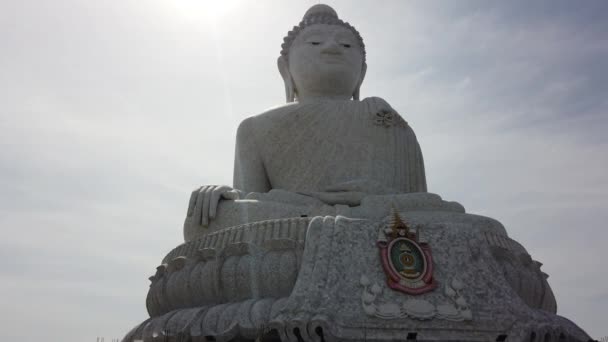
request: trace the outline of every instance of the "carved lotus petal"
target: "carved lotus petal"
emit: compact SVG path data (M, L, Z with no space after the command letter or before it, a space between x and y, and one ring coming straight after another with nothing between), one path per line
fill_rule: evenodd
M376 295L380 294L382 291L381 287L377 284L374 284L371 288L371 292Z
M374 301L376 296L371 293L367 292L364 292L362 295L362 299L364 303L369 304L370 304Z
M370 284L370 280L364 275L362 275L360 279L360 284L365 287L369 286Z
M466 320L471 320L472 318L472 314L471 310L468 309L466 310L461 311L461 316Z
M187 258L183 256L182 256L172 259L169 263L167 269L170 272L175 272L180 270L184 268L186 264L187 260Z
M456 304L461 307L465 307L467 306L467 302L466 301L463 297L459 297L456 301Z
M451 283L452 287L456 290L460 290L464 288L464 284L457 278L453 278Z
M404 311L409 315L415 318L423 319L428 318L432 318L435 314L435 306L429 302L425 300L417 299L412 299L407 301L403 305Z
M376 311L376 307L373 305L364 305L363 308L366 314L369 315L375 315Z
M452 305L450 304L444 304L437 306L437 313L442 316L447 317L456 317L460 314L458 309Z
M450 287L447 284L445 287L445 291L444 291L446 295L450 297L454 297L456 294L455 290Z
M392 317L397 317L401 316L401 311L399 305L392 303L385 303L378 306L377 307L378 314L383 316Z

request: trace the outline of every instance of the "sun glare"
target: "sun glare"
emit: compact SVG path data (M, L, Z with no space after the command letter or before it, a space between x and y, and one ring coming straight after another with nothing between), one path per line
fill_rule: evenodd
M226 15L238 7L238 5L242 3L242 0L173 0L175 1L166 2L172 5L181 17L190 20L194 20L198 21L203 20L210 24L216 24Z

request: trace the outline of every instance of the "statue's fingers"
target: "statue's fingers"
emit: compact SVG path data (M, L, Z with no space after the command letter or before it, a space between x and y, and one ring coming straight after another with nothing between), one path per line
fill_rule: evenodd
M334 184L329 186L324 189L327 192L339 192L350 191L354 191L358 190L359 186L359 182L355 181L346 181L348 182L337 183L339 184Z
M216 213L217 207L222 196L224 192L227 192L230 188L226 186L219 186L221 187L217 187L212 191L210 199L209 208L209 219L214 219L216 215Z
M187 212L187 217L188 217L192 216L196 201L198 193L200 189L200 187L193 191L190 198L188 207Z
M327 204L331 204L333 198L335 198L331 195L335 193L329 192L297 192L298 194L314 198L321 201L322 202Z
M347 199L346 204L350 206L358 206L360 205L362 200L367 194L363 192L362 192L355 191L351 192Z
M327 187L323 189L326 192L332 192L347 191L344 186L343 184L336 184Z
M201 187L196 196L196 203L194 209L192 222L196 225L201 225L202 223L203 203L205 188L206 190L207 186L202 186L204 187Z
M336 193L324 192L315 192L311 193L313 197L315 197L323 202L327 204L333 205L337 203L336 202L337 198Z
M318 193L317 195L320 200L328 204L332 205L339 204L352 206L356 206L360 205L361 200L364 196L364 193L358 192L327 192L323 193Z
M231 191L224 192L222 195L223 198L230 200L235 200L240 199L240 195L238 191L236 190L229 190Z
M209 207L210 199L212 192L215 187L214 186L210 186L205 189L203 198L202 211L202 226L208 226L209 222Z
M344 204L348 197L347 193L343 192L339 192L335 193L332 193L328 194L328 199L334 203L335 204Z
M351 206L359 204L358 203L358 197L352 192L346 192L342 193L336 193L333 199L334 204L338 204Z
M192 224L192 217L188 216L187 216L184 221L184 230L186 231Z

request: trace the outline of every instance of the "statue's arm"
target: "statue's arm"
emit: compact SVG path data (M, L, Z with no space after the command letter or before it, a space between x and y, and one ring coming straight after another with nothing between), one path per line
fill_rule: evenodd
M411 189L410 192L427 192L427 186L426 179L424 162L423 157L420 146L412 130L411 134L414 135L414 157L413 155L414 162L409 164L410 184Z
M407 159L407 169L408 185L406 189L401 189L401 191L412 192L427 192L427 187L423 157L419 143L412 128L390 104L380 97L370 97L363 100L368 103L374 112L388 114L392 114L391 119L392 123L403 128L406 139L406 145L404 149L406 154L403 158Z
M270 191L271 187L264 165L261 152L257 143L253 123L254 118L248 118L241 123L237 131L233 180L233 187L240 190L245 193L256 192L264 193Z
M234 200L245 197L247 193L254 192L268 192L270 189L270 185L267 179L261 157L256 144L250 124L251 119L247 119L241 123L237 132L233 188L227 186L211 185L207 185L196 188L191 195L184 225L185 229L192 225L207 227L210 221L216 218L218 205L221 200Z

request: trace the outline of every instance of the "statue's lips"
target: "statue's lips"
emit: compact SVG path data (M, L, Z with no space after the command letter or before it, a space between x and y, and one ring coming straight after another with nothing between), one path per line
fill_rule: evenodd
M322 54L321 56L321 60L327 63L336 64L341 64L346 62L344 57L340 55L330 54Z

